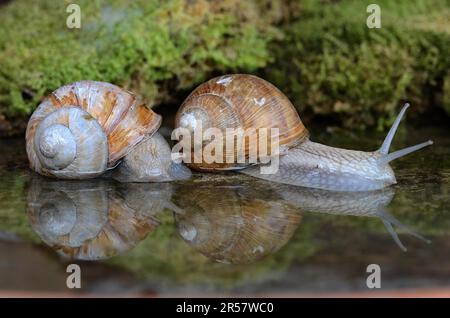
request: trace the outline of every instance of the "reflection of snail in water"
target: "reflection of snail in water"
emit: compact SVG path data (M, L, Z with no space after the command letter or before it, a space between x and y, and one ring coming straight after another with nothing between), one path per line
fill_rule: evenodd
M380 149L373 152L367 152L341 149L327 146L310 141L308 133L294 107L285 95L271 84L255 76L242 74L235 74L214 78L201 85L190 94L178 111L176 118L176 127L186 128L193 133L199 126L204 130L211 128L219 128L225 136L227 128L255 129L259 130L277 128L281 155L278 172L274 174L262 174L258 165L241 171L247 174L267 180L307 187L341 191L365 191L379 189L395 183L395 176L388 162L431 144L431 141L426 142L388 154L390 145L400 121L404 114L407 106L403 108L394 123ZM189 163L190 167L202 171L243 169L245 164L237 163L237 156L234 156L235 162L226 163L226 157L239 152L237 148L224 152L222 163L209 163L204 160L199 163ZM244 156L248 159L250 155L250 141L244 141ZM204 144L199 150L205 151L208 146ZM194 145L190 151L195 153ZM277 155L268 151L269 155Z
M406 250L395 231L393 225L411 235L424 241L428 241L419 234L399 221L387 212L387 207L392 200L395 193L393 189L355 193L335 192L317 189L310 189L288 185L272 184L261 181L236 185L232 182L215 182L208 181L194 186L178 186L174 196L175 202L184 208L184 213L175 216L179 234L187 243L206 256L217 261L229 263L250 263L260 259L276 251L287 243L300 223L303 213L322 213L346 216L363 216L379 218L383 223L395 241L401 249Z
M108 83L89 81L80 81L60 87L40 104L29 120L26 134L27 152L31 168L42 175L66 179L82 179L95 177L116 166L122 158L123 162L115 176L121 181L166 181L189 178L190 174L188 169L170 160L170 148L166 141L157 133L161 123L161 117L145 106L134 94Z
M395 191L390 188L378 191L360 192L356 193L338 192L334 192L317 189L312 189L295 187L288 185L281 185L276 188L276 192L287 202L297 207L305 212L318 213L322 213L347 216L360 216L375 217L380 219L397 244L402 250L406 251L393 227L393 225L413 236L429 243L429 241L407 226L403 224L393 216L386 209L394 197Z
M55 181L42 178L33 178L28 193L27 201L28 205L28 213L32 226L45 243L57 250L61 254L75 259L90 260L104 259L128 251L147 236L158 224L155 214L167 207L171 208L175 206L169 202L171 193L170 184L151 184L145 185L148 192L147 196L140 197L145 204L139 205L133 200L136 198L122 196L123 190L117 190L113 183L104 180L80 181ZM130 194L143 193L135 189L125 192ZM150 189L153 185L159 186L154 191Z
M125 200L127 206L138 212L149 213L156 213L167 209L172 211L175 213L183 213L183 209L174 204L171 200L174 190L172 185L168 183L148 183L144 184L140 183L127 183L117 185L117 191L121 197Z
M251 263L277 251L288 242L295 231L301 220L301 212L272 195L267 191L254 190L248 186L206 185L192 187L180 188L174 196L175 202L184 208L184 213L175 215L178 232L185 241L207 257L220 262L239 264Z

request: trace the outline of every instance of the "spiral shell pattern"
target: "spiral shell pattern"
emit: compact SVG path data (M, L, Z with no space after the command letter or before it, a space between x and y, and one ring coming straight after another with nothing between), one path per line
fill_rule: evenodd
M64 178L83 178L97 176L109 168L114 167L118 160L125 156L134 146L157 131L161 123L161 117L148 108L143 102L132 93L109 83L90 81L79 81L59 88L49 95L38 107L30 118L26 132L27 152L32 169L43 175Z
M201 124L203 129L212 128L218 128L225 134L226 128L242 128L243 130L254 129L259 142L259 132L262 128L269 130L273 128L277 128L280 149L285 148L290 148L302 142L309 135L293 105L285 95L272 84L256 76L245 74L233 74L214 78L202 84L193 91L184 102L177 113L175 126L185 128L193 131ZM197 170L226 170L243 168L239 164L223 160L223 163L190 163L189 166ZM247 158L249 154L249 142L245 141L244 154ZM226 149L224 156L229 156L231 151L236 153L236 149Z

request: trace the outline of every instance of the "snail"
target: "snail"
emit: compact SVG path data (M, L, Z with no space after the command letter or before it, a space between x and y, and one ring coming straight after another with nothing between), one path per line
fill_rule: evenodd
M375 191L359 192L340 192L271 183L267 181L236 178L217 179L213 177L197 182L195 187L179 185L176 189L173 198L176 203L184 208L184 213L177 213L175 217L179 234L187 243L203 254L217 261L232 263L249 263L260 259L275 251L288 241L303 217L307 221L307 214L318 214L337 215L345 217L368 217L380 220L401 250L407 250L393 227L426 243L431 242L414 230L401 222L388 212L388 207L395 195L395 189L389 188Z
M83 260L92 260L105 259L128 251L134 247L160 224L158 215L164 208L175 209L178 213L181 209L170 202L172 190L169 184L124 184L118 185L108 180L91 180L71 181L51 180L37 176L31 179L27 197L27 213L32 227L43 241L65 257Z
M161 124L161 116L153 112L134 94L112 84L93 81L79 81L60 87L52 93L39 105L30 118L26 132L26 147L31 169L45 176L66 179L82 179L96 177L124 162L118 169L127 177L117 177L122 181L164 181L182 179L189 175L184 169L168 159L166 155L159 156L158 152L170 152L169 145L157 132ZM137 171L132 170L137 166L133 162L136 158L142 166ZM132 151L138 146L139 152L136 156ZM144 161L142 157L143 148L147 156ZM155 138L158 146L155 150Z
M200 156L209 148L205 141L192 143L188 150L191 155L183 154L185 162L194 170L205 171L238 170L246 174L271 181L306 187L338 191L366 191L380 189L396 183L395 175L388 162L432 144L432 140L390 153L389 152L391 143L400 122L409 104L405 105L394 122L381 147L374 152L367 152L335 148L310 141L308 132L294 107L287 97L272 84L256 76L244 74L232 74L214 78L200 85L187 97L176 114L175 127L195 133L201 126L201 133L210 128L217 129L226 135L226 129L255 129L257 134L263 129L270 130L275 129L274 140L278 139L278 150L271 147L261 156L256 157L263 163L264 155L276 159L279 155L279 168L271 173L262 172L257 162L239 162L238 151L236 144L234 149L225 149L220 159L232 158L232 160L218 160L211 162ZM247 159L251 158L251 146L257 147L264 136L257 135L257 140L243 141L243 156ZM196 157L201 160L190 160Z

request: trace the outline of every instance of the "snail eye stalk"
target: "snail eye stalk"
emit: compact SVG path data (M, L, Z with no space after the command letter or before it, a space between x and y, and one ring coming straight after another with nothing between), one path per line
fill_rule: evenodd
M383 142L382 146L380 147L379 152L382 154L388 154L390 146L397 130L400 123L406 111L409 107L410 105L409 103L405 103L399 114L396 118L385 139Z
M379 159L379 163L382 164L386 164L389 162L406 155L416 151L425 147L433 144L433 141L429 140L428 141L412 146L405 148L383 156Z
M383 155L379 158L378 163L382 165L416 151L434 143L431 140L409 147L390 153L388 153L391 144L400 123L407 109L409 108L410 104L406 103L401 110L399 114L395 120L386 137L382 145L378 151L378 152Z

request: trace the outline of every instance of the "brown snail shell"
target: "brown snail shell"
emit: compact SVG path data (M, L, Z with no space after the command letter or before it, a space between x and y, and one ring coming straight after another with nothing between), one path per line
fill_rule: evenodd
M61 178L76 179L95 177L112 167L136 145L156 132L161 123L161 117L148 108L132 93L109 83L90 81L80 81L60 87L52 93L41 103L30 118L26 132L27 152L31 168L42 175Z
M241 128L245 130L252 128L257 131L262 128L268 129L273 128L279 128L279 143L280 147L290 148L298 144L308 137L308 132L304 126L295 108L286 96L272 84L256 76L245 74L233 74L214 78L202 84L193 91L183 103L177 113L175 127L187 128L192 131L197 127L199 122L201 122L203 130L212 127L218 128L225 134L225 128ZM198 170L214 170L237 169L242 168L242 164L227 163L224 158L224 163L193 163L187 164L192 168ZM245 156L249 156L248 141L245 145Z

